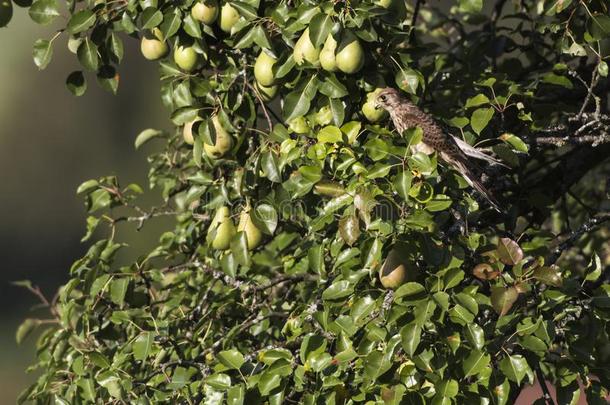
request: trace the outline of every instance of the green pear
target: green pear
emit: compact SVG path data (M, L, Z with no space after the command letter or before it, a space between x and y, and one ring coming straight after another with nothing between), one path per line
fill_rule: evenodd
M390 251L383 264L379 272L380 281L384 288L391 289L395 289L402 285L406 281L408 276L407 271L407 267L408 263L405 257L405 252L401 250L399 244Z
M309 28L306 28L301 36L296 43L293 52L293 58L297 65L301 65L305 62L318 66L319 62L319 57L320 51L314 46L309 37Z
M351 74L358 72L364 66L364 50L357 37L349 31L343 37L337 53L336 54L336 67L344 73Z
M10 21L13 15L13 8L11 0L0 0L0 27L3 27L7 25Z
M217 115L212 116L212 122L215 130L216 136L215 144L211 145L204 143L203 145L204 151L209 157L213 159L217 159L225 155L231 148L233 143L231 136L222 126L219 120Z
M232 28L236 24L240 17L238 11L228 3L225 3L222 7L220 12L219 23L220 29L226 33L231 33Z
M265 51L261 51L255 63L254 68L254 74L255 78L260 85L268 87L274 85L275 79L273 72L273 66L277 61L277 59Z
M191 14L193 18L203 23L203 24L210 25L215 22L217 18L219 13L218 4L217 0L205 0L201 1L197 1L193 6L191 10Z
M189 46L181 46L176 47L174 51L174 60L177 65L183 70L187 72L191 72L197 65L199 57L194 48Z
M319 58L321 66L325 71L334 72L338 70L336 62L336 58L335 54L337 46L337 42L336 41L331 34L329 34L320 53Z
M141 44L141 52L147 60L157 60L166 56L169 50L168 46L164 40L162 32L158 28L154 28L152 32L153 35L146 35L142 37Z
M240 232L244 232L246 235L248 249L252 250L259 246L261 242L262 238L262 234L260 230L256 227L252 220L250 213L250 209L245 209L241 214L239 223L237 229Z
M375 100L378 93L383 89L378 88L373 91L368 93L366 101L362 107L362 112L369 122L374 123L379 121L385 118L388 114L386 110L381 108L377 108Z
M217 209L216 213L210 225L208 232L208 241L211 241L212 248L219 250L225 250L229 248L231 239L237 233L236 228L230 216L230 211L228 207L224 206Z

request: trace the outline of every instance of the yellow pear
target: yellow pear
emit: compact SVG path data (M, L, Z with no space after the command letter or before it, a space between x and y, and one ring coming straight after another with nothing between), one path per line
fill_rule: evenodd
M191 14L193 18L207 25L211 25L217 18L219 13L217 0L204 0L202 1L197 1L193 6L191 10Z
M225 250L229 248L231 239L236 233L236 228L230 216L230 211L228 207L224 206L218 209L210 225L208 232L208 241L211 241L212 248L219 250Z
M238 11L228 3L225 3L221 9L219 20L219 25L221 30L227 33L231 33L232 28L236 24L240 17Z
M396 289L407 280L407 260L404 258L405 252L402 252L399 246L396 246L390 251L383 264L379 272L379 276L382 286L388 289Z
M337 68L335 52L337 47L337 43L331 34L329 34L320 53L319 58L321 66L325 71L334 72L338 70Z
M257 81L260 85L268 87L274 85L275 79L273 72L273 65L276 63L277 59L271 55L264 51L261 51L255 63L254 68L254 75Z
M364 50L357 37L349 31L343 36L341 44L336 55L336 67L344 73L351 74L358 72L364 66Z
M319 57L320 51L314 46L309 37L309 28L307 28L296 43L293 52L293 58L297 65L302 65L305 61L313 65L319 65Z
M168 46L164 40L162 32L158 28L154 28L152 32L153 35L146 35L142 37L141 44L141 52L147 60L157 60L166 56L169 50Z
M233 143L231 136L222 126L219 120L217 115L212 116L212 122L215 130L216 136L216 140L214 145L210 145L205 143L203 145L204 151L210 158L215 159L222 157L227 152L231 149Z
M250 250L254 249L259 246L262 239L262 234L260 230L256 227L252 220L249 209L245 209L241 214L239 223L237 229L240 232L244 232L246 235L248 249Z
M192 132L192 128L195 122L201 121L203 119L197 116L194 120L186 123L183 128L183 136L184 142L190 145L194 145L194 137Z

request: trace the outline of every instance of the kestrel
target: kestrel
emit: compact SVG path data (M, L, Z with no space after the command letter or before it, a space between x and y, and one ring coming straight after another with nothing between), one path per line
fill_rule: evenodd
M480 182L476 173L479 171L476 165L470 161L469 157L485 160L492 163L502 164L492 157L483 153L460 139L447 134L431 116L420 109L395 89L391 88L386 88L378 93L375 102L375 107L384 109L388 111L396 129L401 134L407 129L419 126L423 131L422 142L414 147L418 150L428 154L436 151L441 159L460 173L470 185L478 191L491 205L494 209L500 212L499 205L491 193Z

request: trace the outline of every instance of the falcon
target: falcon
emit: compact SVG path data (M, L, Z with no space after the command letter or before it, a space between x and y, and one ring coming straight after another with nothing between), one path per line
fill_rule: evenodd
M462 140L446 133L433 117L423 111L393 88L385 88L378 93L375 100L375 108L382 108L387 110L397 131L401 134L409 128L420 127L423 131L422 142L414 146L415 150L429 154L436 151L441 159L461 174L467 182L483 196L496 211L501 212L499 205L493 195L479 180L479 169L469 158L481 159L491 163L504 165L501 162L471 146Z

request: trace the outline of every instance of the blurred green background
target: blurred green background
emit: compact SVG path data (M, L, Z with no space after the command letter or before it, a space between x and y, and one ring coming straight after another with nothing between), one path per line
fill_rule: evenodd
M124 185L134 181L147 188L147 172L146 151L135 152L133 144L136 135L145 128L170 129L168 113L160 104L157 66L140 58L137 40L125 37L125 59L120 69L121 81L117 97L100 89L93 75L87 75L88 92L80 98L74 97L65 87L65 78L71 71L79 69L78 60L67 49L65 35L55 40L53 61L45 71L39 71L32 61L32 45L37 38L51 38L54 27L39 27L30 20L25 9L16 7L14 17L7 27L0 30L0 204L0 255L2 262L0 288L0 404L15 403L15 398L36 375L26 375L24 371L33 360L36 333L19 346L15 342L15 331L21 320L34 314L31 309L39 302L29 291L11 285L11 281L29 279L51 298L59 285L66 281L71 263L82 255L88 245L80 242L85 230L85 212L82 199L75 194L76 187L84 180L105 175L117 174ZM158 232L137 232L130 230L125 238L134 246L131 255L139 252L158 237Z

